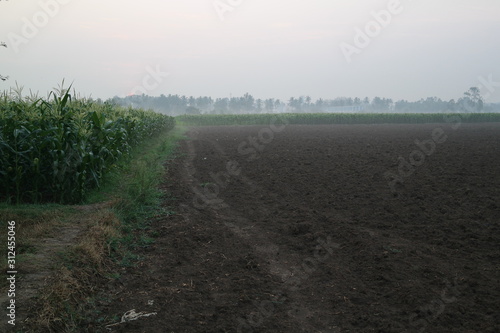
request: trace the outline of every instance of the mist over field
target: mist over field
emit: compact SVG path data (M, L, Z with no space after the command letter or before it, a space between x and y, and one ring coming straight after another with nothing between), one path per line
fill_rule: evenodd
M0 281L0 332L103 332L374 333L500 333L500 153L500 0L85 0L0 0L0 249L0 266L5 273Z
M371 101L367 96L363 99L340 97L330 100L319 99L314 101L308 96L296 98L292 97L284 101L272 98L264 100L255 98L248 93L240 97L222 98L200 97L172 95L163 95L155 97L146 95L135 95L122 98L114 97L106 102L128 107L139 107L154 110L158 112L174 116L185 114L189 115L210 114L251 114L274 113L453 113L457 112L464 113L500 113L500 103L486 103L478 88L472 87L459 98L446 101L436 97L430 97L416 101L408 101L404 100L394 101L389 98L374 97Z
M496 39L500 30L500 2L493 0L430 1L390 0L364 1L326 0L298 1L193 0L185 1L123 1L25 0L0 1L0 39L7 48L0 48L0 75L10 78L0 84L0 90L23 85L25 92L38 92L43 96L64 79L82 95L105 100L133 95L194 97L209 96L214 104L221 99L252 95L256 102L260 99L263 106L254 105L255 111L266 110L265 100L279 100L278 112L285 102L288 110L312 108L306 98L310 97L318 110L337 111L334 107L360 105L356 100L322 104L315 101L341 98L388 99L393 103L388 110L439 111L443 106L408 107L394 104L400 101L416 102L431 97L447 102L461 98L470 87L478 87L486 103L500 103L500 47ZM130 103L147 105L162 104L157 100L138 103L137 99ZM212 109L204 104L191 105L206 112ZM386 107L375 102L372 109ZM157 109L173 110L168 104Z

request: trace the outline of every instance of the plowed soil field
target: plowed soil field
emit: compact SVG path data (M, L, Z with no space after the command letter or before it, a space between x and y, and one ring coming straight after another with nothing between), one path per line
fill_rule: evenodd
M176 213L158 217L151 225L157 242L139 253L143 258L138 267L127 269L110 289L111 300L105 310L109 316L119 316L132 309L149 315L110 328L115 332L312 332L335 333L364 332L500 332L500 124L350 125L306 126L277 123L267 126L215 127L192 127L178 149L179 157L169 164L163 187L168 196L163 205Z

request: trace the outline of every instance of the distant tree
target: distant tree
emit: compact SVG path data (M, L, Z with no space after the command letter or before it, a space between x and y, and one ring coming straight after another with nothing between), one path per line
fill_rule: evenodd
M297 112L301 111L301 104L300 100L293 97L291 97L288 102L289 107L293 109L296 113Z
M299 112L300 111L302 111L302 107L304 106L304 97L301 96L301 98L300 96L297 102Z
M315 104L316 108L319 110L321 110L324 105L324 103L325 101L321 98L317 100Z
M447 102L447 110L454 111L455 111L456 107L456 103L454 99L451 99L451 100Z
M248 93L245 93L245 94L242 99L242 109L248 112L252 111L254 109L254 105L255 101L254 97Z
M222 113L224 113L228 111L228 99L226 98L217 98L214 104L214 109Z
M396 112L400 112L403 113L411 111L411 103L410 103L406 100L400 100L395 103L394 108Z
M188 104L189 106L193 106L193 108L196 104L196 99L192 96L191 95L188 99Z
M188 105L188 100L186 96L182 96L181 98L180 96L180 104L183 105Z
M263 104L263 101L261 99L257 99L255 102L256 110L256 112L261 113Z
M381 98L379 97L375 97L372 102L371 105L374 110L381 111L389 111L391 108L393 104L393 103L392 99Z
M382 108L383 103L381 98L379 97L374 97L371 104L374 110L381 110Z
M274 102L274 109L277 110L281 110L281 108L282 104L280 99L276 99Z
M196 107L200 108L199 109L207 111L212 108L213 101L211 97L206 97L206 96L204 97L200 97L196 98Z
M272 99L267 99L264 101L264 105L266 112L270 112L274 111L274 100Z
M241 111L241 102L240 98L232 97L229 100L228 105L229 111L235 113Z
M8 76L4 76L0 74L0 80L4 81L8 79L9 78ZM7 46L4 42L0 42L0 46L7 48Z
M478 112L482 111L484 107L484 103L483 98L481 95L479 88L475 87L471 87L469 90L464 93L464 97L459 100L460 108L461 106L462 111L469 112Z

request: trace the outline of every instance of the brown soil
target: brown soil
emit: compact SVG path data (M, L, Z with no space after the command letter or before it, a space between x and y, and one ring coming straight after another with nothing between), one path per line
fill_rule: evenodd
M131 309L152 315L110 327L115 332L478 332L500 332L500 170L500 124L470 124L455 128L445 124L421 125L375 125L202 127L189 130L191 140L183 141L179 151L185 155L170 164L163 188L175 199L166 200L164 206L176 211L175 215L160 217L153 222L152 229L158 236L154 245L141 251L143 258L138 267L126 269L116 283L108 286L110 301L102 304L106 316L118 318ZM415 139L425 143L419 151ZM98 324L90 324L89 331L97 330Z

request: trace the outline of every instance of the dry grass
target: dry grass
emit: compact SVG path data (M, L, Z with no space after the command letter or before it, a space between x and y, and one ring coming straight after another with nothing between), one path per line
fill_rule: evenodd
M37 244L40 240L51 236L55 230L63 224L62 220L72 211L66 207L58 206L0 206L0 227L2 231L7 231L7 221L16 221L16 260L17 264L22 265L37 251ZM0 258L0 267L7 271L7 257L2 255ZM6 237L0 237L0 245L4 250L6 247ZM3 280L1 287L5 286Z
M81 304L97 285L105 280L104 276L112 269L110 240L120 237L121 223L114 211L114 206L119 203L115 201L96 205L64 207L56 206L52 209L46 207L41 211L32 207L9 207L0 210L2 221L15 220L17 227L18 251L28 247L32 253L27 253L18 257L19 284L18 289L24 291L17 295L16 303L19 304L17 320L20 325L25 327L26 332L75 332L80 319L74 304ZM0 302L6 301L0 298Z
M80 261L89 261L86 263L95 267L102 268L108 258L111 254L111 250L109 240L114 239L120 236L119 227L120 229L121 224L118 218L112 210L108 209L102 209L93 214L89 215L89 223L84 237L80 237L78 244L74 246L74 252L79 253Z
M159 193L155 183L148 182L151 178L160 181L162 159L169 155L175 141L180 138L179 131L172 135L166 134L152 141L149 145L136 152L134 160L147 159L149 163L142 163L143 170L126 166L107 187L96 192L93 204L77 206L66 206L56 205L48 206L34 205L12 206L0 205L0 228L7 230L7 221L16 221L18 259L19 283L17 287L22 293L16 295L17 312L16 325L23 332L95 332L98 324L95 319L95 305L92 298L101 287L109 283L111 277L117 277L120 265L130 264L130 250L141 237L134 234L143 232L141 225L158 205ZM0 296L0 305L3 306L2 295L6 295L2 289ZM0 246L4 245L6 240L0 238ZM126 161L128 166L139 164ZM6 267L5 257L0 265ZM137 194L144 198L140 202Z

